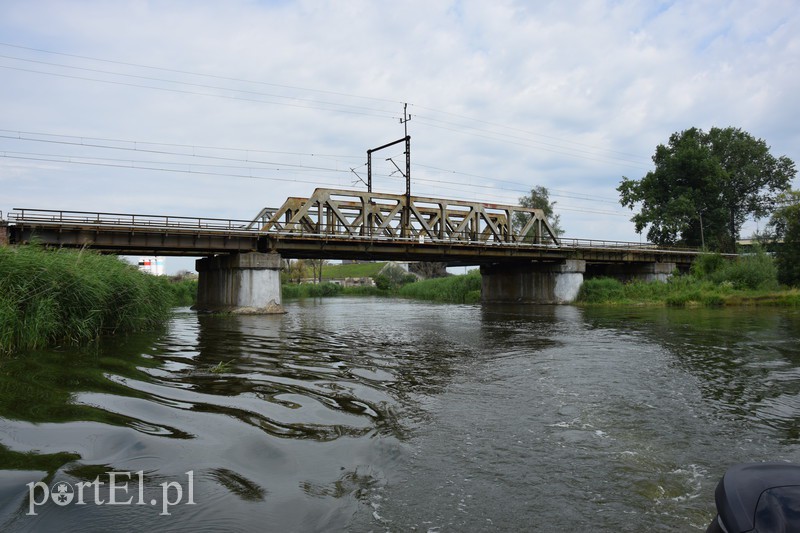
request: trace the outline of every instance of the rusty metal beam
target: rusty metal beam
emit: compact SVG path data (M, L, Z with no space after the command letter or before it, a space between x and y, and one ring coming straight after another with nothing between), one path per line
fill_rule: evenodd
M322 235L348 234L372 236L378 234L403 238L445 239L468 243L512 243L531 242L535 244L559 244L558 238L546 218L542 210L509 205L479 203L426 197L335 189L317 188L309 198L289 198L261 227L262 232L270 232L276 229L295 234L315 233ZM526 222L519 231L514 228L514 216L519 213L525 215ZM281 217L290 216L286 223L281 224ZM263 218L264 209L258 216Z

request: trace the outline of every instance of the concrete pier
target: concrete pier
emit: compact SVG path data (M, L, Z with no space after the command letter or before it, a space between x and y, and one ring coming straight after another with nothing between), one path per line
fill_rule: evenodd
M7 246L10 240L9 235L9 228L8 223L4 220L0 219L0 246Z
M222 312L230 312L240 314L276 314L285 312L282 305L280 277L281 257L278 253L263 253L251 252L209 257L196 260L196 269L199 275L197 303L194 308L201 311Z
M586 262L582 260L566 260L561 262L539 262L485 265L481 267L482 283L482 302L487 303L563 304L573 302L577 297L586 267Z

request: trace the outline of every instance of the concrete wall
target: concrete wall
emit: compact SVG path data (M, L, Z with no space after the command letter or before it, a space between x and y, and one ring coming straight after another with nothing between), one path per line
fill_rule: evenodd
M586 274L587 278L604 276L618 279L622 281L640 280L649 282L653 281L666 282L669 277L673 274L677 267L676 263L663 262L665 263L651 262L649 263L623 263L593 264L588 266Z
M570 303L576 299L583 280L583 275L586 265L584 260L568 260L558 263L537 262L481 266L482 282L482 303L516 303L557 304Z
M281 258L279 254L254 252L237 254L213 256L196 261L196 268L199 274L196 310L217 312L230 312L244 314L269 314L285 312L282 306L280 276Z
M0 246L4 246L9 244L9 238L10 240L8 223L4 220L0 220Z
M575 301L585 276L589 277L608 276L627 281L635 279L651 282L666 282L676 268L676 263L638 263L592 264L587 267L586 262L582 260L567 260L559 263L533 262L526 263L498 264L481 267L482 281L482 303L516 303L561 304Z

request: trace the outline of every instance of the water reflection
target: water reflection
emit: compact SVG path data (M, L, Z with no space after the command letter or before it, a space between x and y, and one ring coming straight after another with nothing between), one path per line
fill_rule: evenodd
M785 310L582 309L568 306L452 306L393 300L344 298L290 303L288 315L265 317L197 315L186 310L177 313L165 332L105 340L88 349L44 351L0 361L0 526L5 530L108 529L130 519L140 527L246 531L270 528L291 531L354 530L587 530L701 529L711 517L714 484L731 462L767 459L800 459L797 443L800 400L800 314ZM168 518L148 506L43 507L36 517L27 516L26 482L108 480L108 471L141 471L149 492L193 472L196 506L177 506Z

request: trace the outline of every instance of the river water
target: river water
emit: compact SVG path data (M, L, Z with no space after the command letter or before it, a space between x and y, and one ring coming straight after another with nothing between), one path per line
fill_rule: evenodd
M447 305L375 298L334 298L289 302L286 315L261 317L205 316L181 308L162 332L108 339L88 348L41 351L0 362L0 528L4 531L424 531L703 531L713 516L713 492L720 475L735 462L800 459L800 311L766 308L710 309L586 309L569 306L492 307Z

